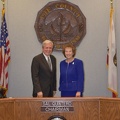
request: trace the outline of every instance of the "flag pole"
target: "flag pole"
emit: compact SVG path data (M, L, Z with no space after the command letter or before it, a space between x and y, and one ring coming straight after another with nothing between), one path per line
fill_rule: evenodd
M110 12L110 24L111 26L112 19L111 19L113 16L113 0L110 0L111 7Z

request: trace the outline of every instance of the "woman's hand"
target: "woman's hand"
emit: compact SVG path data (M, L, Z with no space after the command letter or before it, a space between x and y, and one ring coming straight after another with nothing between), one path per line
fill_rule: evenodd
M81 92L76 92L76 97L80 97L81 96Z

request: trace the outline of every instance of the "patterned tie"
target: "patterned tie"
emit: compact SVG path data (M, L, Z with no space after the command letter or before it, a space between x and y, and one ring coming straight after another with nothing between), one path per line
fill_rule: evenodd
M51 70L52 70L52 66L51 61L49 56L48 59L48 64Z

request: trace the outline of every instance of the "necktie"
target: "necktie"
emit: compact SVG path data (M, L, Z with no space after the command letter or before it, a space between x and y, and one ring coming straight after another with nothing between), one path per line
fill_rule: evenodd
M49 56L48 59L48 64L51 70L52 70L52 66L51 61Z

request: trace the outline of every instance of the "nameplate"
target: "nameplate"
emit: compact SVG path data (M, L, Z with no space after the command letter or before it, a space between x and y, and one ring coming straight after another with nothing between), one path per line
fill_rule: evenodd
M73 102L71 101L65 100L67 101L63 100L65 101L58 101L60 100L56 101L57 100L50 101L46 100L48 101L42 101L41 111L44 112L73 112L74 111Z

